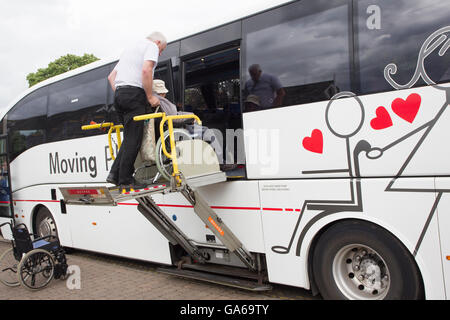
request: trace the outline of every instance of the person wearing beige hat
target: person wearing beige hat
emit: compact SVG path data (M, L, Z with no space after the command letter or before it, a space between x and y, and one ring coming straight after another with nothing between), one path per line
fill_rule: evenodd
M244 100L245 106L245 112L249 112L254 111L261 110L260 100L258 96L254 95L249 95L245 101Z
M167 116L178 115L193 114L189 112L181 112L177 111L177 107L171 102L166 98L167 93L169 92L165 85L165 81L156 78L153 82L153 94L158 98L160 102L160 106L162 110ZM178 120L174 120L174 123L181 123L192 122L192 120L180 119L176 119Z
M164 81L159 79L155 79L154 81L153 79L153 92L164 98L165 98L168 92L169 92L165 85L165 83Z

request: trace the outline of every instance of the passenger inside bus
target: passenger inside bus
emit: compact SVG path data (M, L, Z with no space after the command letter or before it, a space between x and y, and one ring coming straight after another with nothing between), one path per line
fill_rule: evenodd
M213 134L219 137L212 145L219 157L222 171L230 172L240 168L241 173L231 175L242 177L244 173L245 155L243 150L242 123L242 112L240 102L240 47L235 47L225 50L197 57L185 62L184 110L192 112L199 116L205 126L210 129L207 134Z
M260 104L259 97L255 95L248 95L244 103L245 105L245 112L249 112L261 110L261 106Z
M244 92L248 95L254 95L258 97L261 109L266 109L278 107L283 105L283 100L286 93L278 77L271 74L265 73L264 74L259 64L254 64L249 67L248 71L250 75L251 79L247 80L245 84Z

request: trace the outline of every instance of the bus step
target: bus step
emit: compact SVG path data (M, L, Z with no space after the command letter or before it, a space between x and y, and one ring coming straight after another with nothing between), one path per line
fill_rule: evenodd
M170 186L163 184L156 184L154 185L150 185L143 189L139 190L132 190L124 192L117 187L110 188L103 186L68 187L61 187L59 188L64 198L65 204L70 205L82 205L115 206L120 202L131 200L159 193L164 193Z
M258 282L252 281L220 275L203 272L194 271L181 269L170 268L158 268L157 271L161 273L180 277L185 278L203 281L232 287L252 291L269 291L273 288L269 285L265 284L259 284Z
M200 187L219 183L227 181L227 177L225 172L219 171L217 172L216 172L205 174L195 176L191 176L186 178L186 183L192 188L196 188Z
M109 191L114 200L118 203L118 202L131 200L147 196L159 193L163 193L166 190L170 188L170 186L163 184L156 184L154 185L150 185L145 188L127 191L121 190L117 187L109 189Z
M205 272L223 275L249 279L258 281L260 277L257 272L244 268L232 266L215 264L201 264L199 263L191 264L186 263L182 265L182 269L187 269L196 271L201 272Z

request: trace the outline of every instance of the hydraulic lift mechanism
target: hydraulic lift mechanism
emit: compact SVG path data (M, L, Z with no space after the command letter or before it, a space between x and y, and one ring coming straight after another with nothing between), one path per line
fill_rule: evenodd
M150 185L141 190L121 190L117 187L109 188L105 186L91 187L60 187L66 205L116 206L121 202L135 199L138 203L138 211L165 236L171 244L181 246L192 259L201 264L206 263L206 257L195 241L191 240L166 214L155 202L151 196L158 194L181 193L193 207L195 213L220 241L227 250L238 257L251 273L259 272L260 264L251 253L246 250L241 242L219 216L214 211L198 190L199 187L210 185L226 181L228 177L220 169L216 154L211 146L201 140L192 140L175 142L173 126L173 119L193 119L201 125L200 119L194 115L167 116L163 113L156 113L133 118L136 122L158 118L162 118L160 126L161 137L164 137L164 126L167 121L170 140L170 154L167 150L164 139L162 139L162 149L167 158L171 159L173 170L173 175L170 182ZM111 133L116 130L117 138L120 148L120 130L123 126L116 126L112 123L104 123L84 126L83 130L110 128L108 134L110 150L112 155ZM194 165L192 160L196 152L202 152L202 154L210 154L215 160L213 164L209 160L207 165ZM263 286L260 278L259 286L249 288L253 290L268 290L271 286Z

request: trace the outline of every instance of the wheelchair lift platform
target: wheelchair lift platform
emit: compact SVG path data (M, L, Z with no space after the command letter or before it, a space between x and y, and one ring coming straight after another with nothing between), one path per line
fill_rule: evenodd
M124 192L118 188L109 188L105 186L65 187L59 188L67 205L115 206L125 201L134 200L138 202L138 211L161 232L173 246L180 246L188 256L177 257L177 269L160 269L161 272L168 273L179 276L213 282L254 291L271 290L270 286L262 283L266 276L262 270L263 264L259 254L252 255L224 222L214 211L203 196L198 192L197 188L227 181L227 174L221 171L217 155L211 146L202 140L195 140L175 141L173 121L179 119L193 119L201 126L201 120L195 115L186 115L168 116L163 112L134 117L135 122L161 118L160 128L160 136L165 138L164 126L167 122L169 135L169 152L164 139L160 139L162 153L171 161L173 174L167 184L152 184L141 190L131 190ZM151 196L158 194L176 193L182 194L193 207L195 213L221 243L199 243L189 238L163 210L155 202ZM116 131L119 150L121 143L120 130L123 126L110 123L82 126L82 130L88 130L109 128L108 137L111 157L115 160L111 142L112 131ZM215 250L219 250L237 259L231 259L229 264L215 261L211 254ZM157 155L156 162L159 172L163 174L161 158ZM201 162L196 158L201 154ZM170 174L165 177L169 179ZM254 280L243 280L242 278Z
M125 201L134 200L138 202L138 211L162 233L171 244L181 246L186 252L197 264L193 265L180 263L177 269L160 268L159 271L167 274L206 281L254 291L270 290L271 286L262 283L260 272L260 262L256 260L252 254L246 250L241 242L220 218L196 189L201 186L216 184L227 180L225 172L218 172L195 176L187 179L182 178L182 183L177 183L175 176L170 183L149 185L145 189L122 192L117 187L111 188L103 186L69 187L60 187L66 205L116 206ZM194 208L194 212L213 233L222 244L213 244L212 247L226 250L236 255L241 262L242 266L248 269L233 268L235 276L254 279L258 279L258 282L246 280L234 277L229 277L233 272L220 272L220 266L216 265L209 267L208 262L208 254L200 247L208 245L200 245L188 237L175 223L155 202L151 196L157 194L165 194L178 192L182 194ZM198 264L204 266L199 269ZM196 270L185 270L195 268Z

